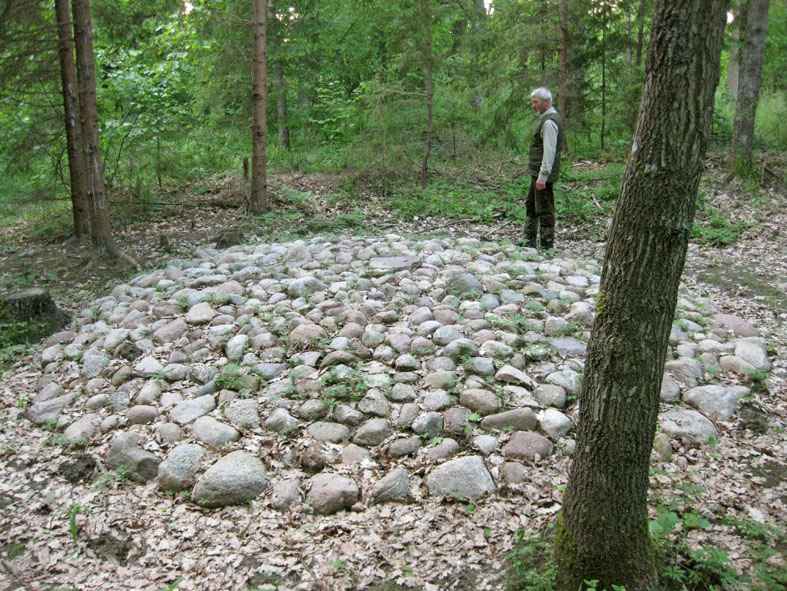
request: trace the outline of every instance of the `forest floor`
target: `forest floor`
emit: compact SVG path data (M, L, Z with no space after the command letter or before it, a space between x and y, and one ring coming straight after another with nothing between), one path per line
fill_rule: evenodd
M723 548L738 570L752 574L757 567L767 573L764 589L786 589L784 531L759 499L767 498L781 506L787 505L787 443L784 435L787 422L787 197L781 185L754 187L727 178L711 161L703 182L705 230L689 247L683 282L696 295L710 299L719 310L747 319L766 336L773 363L767 386L758 401L770 417L771 428L760 436L739 428L726 430L722 439L709 453L686 449L687 464L677 473L658 473L652 483L652 497L681 505L677 514L710 517L713 527L690 527L691 543ZM159 268L172 258L189 257L200 247L214 245L219 239L233 243L253 238L281 241L322 233L375 235L392 233L417 238L445 236L517 241L522 228L500 215L482 224L471 217L404 217L388 206L387 199L356 185L348 197L347 176L282 174L271 176L275 211L259 217L248 216L243 208L243 181L233 177L218 177L161 198L161 203L138 203L130 198L120 205L126 221L115 231L116 242L145 269ZM36 286L48 289L59 306L73 314L139 271L129 265L120 265L94 258L88 247L65 243L56 223L42 233L41 219L0 227L0 293ZM384 558L390 584L371 587L380 591L413 588L427 590L500 588L503 573L483 571L493 555L500 566L514 539L491 541L483 538L460 539L474 530L466 529L455 535L446 530L430 556L431 549L414 539ZM565 191L583 191L598 213L577 221L569 212L558 220L557 248L561 256L601 260L612 207L593 196L593 185L563 187ZM475 520L478 532L508 519L510 534L518 528L538 529L550 520L556 505L546 502L535 517L517 515L517 499L506 499L477 511L461 504L424 505L423 512L436 511L443 526L462 519ZM24 571L24 550L0 533L3 568L0 572L1 589L71 589L49 586L43 574ZM358 576L345 561L336 557L329 566L321 565L312 589L353 589ZM14 449L0 449L0 465L33 472L40 468L37 458L14 457ZM17 350L14 357L0 358L0 371L21 372L32 357ZM30 531L51 529L53 520L68 521L62 515L30 515ZM123 580L112 589L176 589L172 586ZM331 518L328 531L315 530L315 537L347 534L351 528ZM426 578L422 569L406 566L420 560L444 570ZM15 429L19 449L34 446L24 428ZM99 548L100 553L127 555L128 549ZM53 543L50 552L60 554L62 542ZM465 554L461 560L451 553L451 545ZM295 540L297 546L308 550L308 540ZM265 588L264 577L248 584ZM451 562L464 562L464 567L447 568ZM117 576L132 573L119 565ZM162 572L158 581L173 581ZM204 523L217 521L207 513ZM144 494L139 503L151 503ZM125 494L123 486L112 494Z

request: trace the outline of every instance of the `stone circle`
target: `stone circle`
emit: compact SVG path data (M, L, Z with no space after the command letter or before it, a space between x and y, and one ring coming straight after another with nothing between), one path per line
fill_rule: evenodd
M426 496L477 499L523 482L538 465L571 452L586 349L600 281L598 262L543 256L533 250L469 238L415 240L391 234L380 238L324 238L198 250L193 259L172 261L166 268L142 274L86 307L68 329L49 338L36 356L43 373L25 416L34 423L62 429L69 445L99 446L109 467L122 468L137 482L156 481L161 492L188 491L193 502L209 508L250 502L271 487L271 506L284 512L297 505L320 514L363 509L371 504L413 502ZM734 420L741 402L751 391L745 381L770 370L767 341L747 321L715 311L709 301L683 294L679 300L661 392L662 409L656 457L668 457L671 439L701 445L719 436L718 422Z

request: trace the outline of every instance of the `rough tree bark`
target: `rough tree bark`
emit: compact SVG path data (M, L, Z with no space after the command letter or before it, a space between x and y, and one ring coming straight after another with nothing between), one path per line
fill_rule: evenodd
M87 187L87 173L83 150L77 93L76 67L74 61L74 52L73 31L68 0L55 0L55 14L57 23L59 44L59 58L64 109L64 116L68 157L74 233L77 240L82 241L90 238L90 205Z
M105 187L97 121L95 61L94 56L92 33L92 23L89 0L72 0L72 7L76 45L77 71L81 129L87 178L88 194L90 202L92 239L95 247L101 254L114 256L118 254L112 240L109 207Z
M419 17L421 22L422 30L421 50L422 56L422 65L424 80L424 92L426 112L426 125L424 137L424 152L421 165L420 178L422 188L427 186L429 178L429 162L431 155L433 136L433 59L432 36L432 19L431 0L421 0L419 5L420 11Z
M250 210L254 213L259 213L270 210L271 206L269 195L267 189L267 161L266 154L267 132L267 43L267 0L254 0L254 33L255 43L253 85L252 157L252 169Z
M731 159L734 173L747 174L752 169L752 149L756 110L760 92L763 60L768 24L769 0L750 0L746 11L745 38L741 47L739 75L737 89L737 96L733 135Z
M598 589L624 584L627 591L651 590L656 574L647 521L647 496L650 455L656 426L660 389L669 335L676 305L678 284L683 269L710 128L720 64L720 55L726 9L725 0L659 0L656 6L651 45L647 61L645 86L632 153L628 161L606 251L595 319L585 369L585 379L579 399L580 408L576 450L556 534L554 552L558 567L558 591L578 591L588 579L598 580Z

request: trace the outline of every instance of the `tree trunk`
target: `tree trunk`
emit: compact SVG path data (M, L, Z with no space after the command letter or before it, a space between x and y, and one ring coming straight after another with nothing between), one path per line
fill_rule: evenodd
M625 54L625 63L629 66L633 64L634 58L633 26L631 13L628 5L624 5L623 10L624 8L626 23L626 31Z
M90 203L88 193L87 172L84 159L77 92L77 79L74 55L73 31L68 0L56 0L55 5L59 44L59 58L64 106L64 116L67 146L74 232L75 236L80 242L90 238Z
M578 591L589 578L597 580L599 589L623 584L628 591L651 590L656 574L647 521L647 495L650 457L656 426L660 390L668 341L696 203L696 197L710 131L726 10L726 0L658 0L646 70L646 81L636 132L608 242L581 394L576 448L555 542L559 591ZM676 109L676 97L684 97Z
M571 23L569 5L569 0L560 0L559 5L560 55L559 86L559 92L560 106L564 131L564 135L570 124L572 112L571 90L573 74L570 67L571 39L570 29Z
M266 155L267 133L267 69L266 50L267 0L254 0L254 29L255 45L253 83L252 160L252 172L250 210L254 213L259 213L270 210L271 205L267 189L267 162Z
M636 49L635 56L635 62L637 66L641 66L642 56L642 51L644 43L645 18L646 10L646 0L640 0L637 15L637 24L638 28Z
M117 255L112 239L109 208L105 187L97 121L95 61L94 56L92 33L92 23L89 0L72 0L72 7L76 45L77 72L82 139L87 177L88 194L91 207L91 224L93 244L100 253L106 255Z
M433 71L432 38L432 21L431 0L420 0L420 18L423 29L422 50L422 64L424 80L425 105L427 114L424 141L424 151L420 173L421 187L426 188L429 178L429 160L431 155L433 136Z
M732 146L732 160L733 170L738 174L748 174L752 167L752 149L756 110L760 91L763 59L768 25L768 0L750 0L747 11L745 37L741 50L741 57Z
M606 124L606 112L607 108L606 99L606 35L606 29L607 23L605 14L601 32L601 49L602 53L601 58L601 111L600 134L600 147L603 152L605 146Z
M274 63L277 87L277 119L279 143L281 147L288 151L291 149L290 141L290 131L288 122L287 85L284 70L284 64L280 58Z
M744 1L734 13L734 26L731 31L731 45L728 63L727 79L728 91L733 98L737 98L738 92L738 86L743 50L743 44L745 41L748 5L748 1Z

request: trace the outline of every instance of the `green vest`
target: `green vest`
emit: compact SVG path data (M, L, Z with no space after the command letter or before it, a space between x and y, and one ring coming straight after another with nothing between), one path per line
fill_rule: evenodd
M558 178L560 167L560 155L563 143L563 132L559 114L555 112L553 113L545 113L540 116L535 126L529 151L529 172L530 176L537 177L540 170L543 157L544 147L541 131L544 124L547 120L552 120L557 126L558 130L555 156L551 172L546 182L552 183Z

